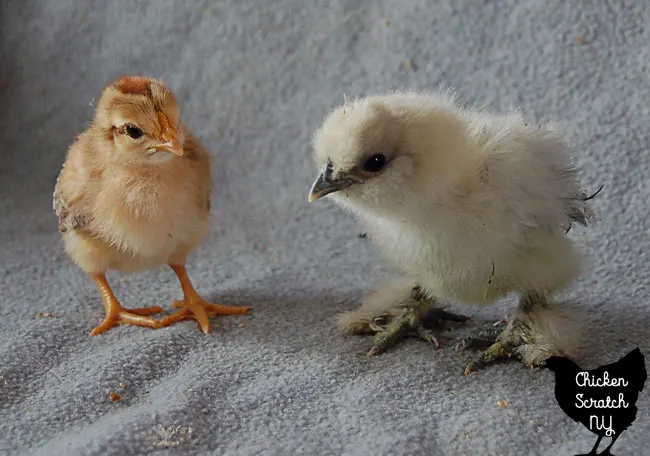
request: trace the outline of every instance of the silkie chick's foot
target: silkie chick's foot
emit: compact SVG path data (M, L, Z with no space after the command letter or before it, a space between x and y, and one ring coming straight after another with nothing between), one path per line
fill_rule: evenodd
M467 349L485 350L494 344L508 322L505 318L496 322L488 328L478 332L476 336L465 337L459 340L454 346L454 350L457 352Z
M359 310L345 312L339 315L338 322L339 328L346 333L358 335L374 335L373 345L367 353L368 356L374 356L384 352L397 344L406 337L417 337L439 348L440 344L436 334L441 330L447 329L450 322L466 322L471 317L455 314L444 310L435 299L426 295L417 283L407 278L396 278L380 284L375 290L362 298Z
M548 357L562 353L547 336L532 314L520 313L511 321L494 337L497 330L490 330L479 334L479 337L463 340L456 346L458 350L466 348L483 349L482 353L465 368L464 375L466 376L498 361L513 357L519 360L525 365L531 367L540 367Z
M375 333L372 346L366 356L374 356L385 352L407 337L416 337L439 348L441 344L436 336L436 331L447 329L449 322L466 322L470 317L452 313L434 305L436 301L423 299L415 300L415 299L403 304L401 311L393 311L391 315L380 315L373 320L370 327Z

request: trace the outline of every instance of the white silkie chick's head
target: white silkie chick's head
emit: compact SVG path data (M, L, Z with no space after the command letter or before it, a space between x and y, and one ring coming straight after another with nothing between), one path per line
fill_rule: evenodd
M462 121L451 97L445 94L432 96L415 93L395 93L387 95L369 97L345 103L334 110L315 133L313 140L314 161L321 171L310 190L309 201L314 201L330 194L340 204L354 210L367 210L377 213L400 212L405 208L413 208L414 200L426 200L423 194L441 194L461 171L463 161L461 152L464 148L466 138Z

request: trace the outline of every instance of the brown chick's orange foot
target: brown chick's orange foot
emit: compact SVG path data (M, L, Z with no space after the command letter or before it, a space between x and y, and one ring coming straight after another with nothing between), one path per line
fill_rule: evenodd
M197 321L203 332L207 334L210 330L209 316L220 315L238 315L245 314L251 309L248 307L233 307L220 305L208 302L198 295L191 298L187 297L183 300L174 301L173 307L183 309L175 313L162 319L161 322L163 326L168 326L177 322L193 318Z
M199 295L194 288L190 280L184 265L169 265L178 276L184 295L184 299L175 301L173 305L176 308L183 309L161 320L162 326L168 326L177 322L192 318L196 320L204 333L209 333L210 329L209 316L218 315L240 315L248 313L251 307L236 307L220 305L208 302Z
M158 320L149 317L149 315L160 313L164 310L158 306L134 309L127 309L122 307L112 291L106 280L105 275L94 275L93 279L101 295L106 312L106 316L104 322L93 329L91 335L98 335L120 324L125 324L149 327L156 329L162 326Z

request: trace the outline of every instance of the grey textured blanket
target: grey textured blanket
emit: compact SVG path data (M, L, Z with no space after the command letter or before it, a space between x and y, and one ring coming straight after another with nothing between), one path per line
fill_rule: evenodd
M370 340L341 334L334 324L338 311L356 308L359 296L392 273L382 268L368 240L359 239L355 220L325 200L309 206L306 193L315 174L310 157L310 135L330 109L348 97L399 88L437 89L441 83L456 87L463 102L502 110L519 105L530 119L564 121L590 188L606 185L595 205L599 219L591 228L571 231L590 256L591 266L567 294L573 308L584 313L586 351L581 363L587 368L616 360L636 345L650 354L650 242L648 212L650 193L650 4L645 1L434 0L256 1L144 1L2 0L0 10L0 454L85 455L167 454L268 455L569 455L590 450L596 436L565 416L553 398L553 373L508 362L465 378L461 370L476 353L438 350L414 340L380 357L365 358ZM67 147L92 116L91 102L107 82L122 74L144 74L162 78L177 94L185 120L214 154L215 191L211 234L187 265L198 291L216 302L255 307L249 316L212 319L213 333L204 336L192 320L159 330L121 326L93 339L88 332L105 317L95 286L63 253L51 208L51 192ZM180 294L175 275L167 268L128 276L109 275L116 293L126 306L170 305ZM646 390L640 395L638 420L615 444L616 455L647 455L650 441L650 400ZM489 309L455 309L476 315L468 330L502 317L515 303L511 298ZM121 394L119 403L109 400L110 391Z

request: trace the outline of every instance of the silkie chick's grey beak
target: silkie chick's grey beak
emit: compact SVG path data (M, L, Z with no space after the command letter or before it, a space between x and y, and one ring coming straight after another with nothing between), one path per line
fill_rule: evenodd
M333 170L332 163L328 161L328 163L312 185L308 199L309 203L315 201L331 193L337 192L350 186L355 182L353 180L345 176L340 176L336 178L332 178Z

